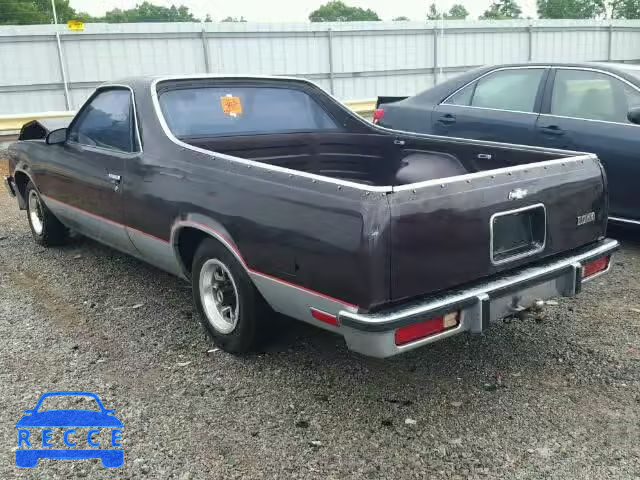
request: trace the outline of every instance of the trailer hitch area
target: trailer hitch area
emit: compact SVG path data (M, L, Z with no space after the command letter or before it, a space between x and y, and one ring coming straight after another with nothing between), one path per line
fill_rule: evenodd
M525 320L532 318L537 322L541 322L545 304L545 301L541 299L536 299L530 307L526 307L520 304L520 299L517 297L513 297L511 306L509 308L511 314L504 317L503 322L507 324L511 323L514 320Z

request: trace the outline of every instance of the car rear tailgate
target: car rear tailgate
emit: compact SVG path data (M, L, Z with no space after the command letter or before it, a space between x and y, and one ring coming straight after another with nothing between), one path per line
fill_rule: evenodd
M388 197L391 213L391 302L417 297L457 286L543 258L559 254L596 241L605 234L607 213L606 186L600 162L593 154L536 163L396 187Z

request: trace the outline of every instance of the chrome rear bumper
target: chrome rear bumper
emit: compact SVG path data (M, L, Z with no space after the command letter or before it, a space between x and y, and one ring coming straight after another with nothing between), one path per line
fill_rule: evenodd
M438 296L406 304L376 313L366 314L343 311L339 313L340 330L350 349L366 355L383 358L394 355L467 331L481 333L488 328L490 322L513 314L513 307L529 308L537 301L562 296L573 296L580 292L583 283L596 277L582 279L582 266L586 262L610 255L620 247L616 240L606 239L596 244L563 257L519 269L498 277L494 277L463 289L446 292ZM446 314L454 311L460 311L460 321L456 327L405 345L395 345L395 329Z

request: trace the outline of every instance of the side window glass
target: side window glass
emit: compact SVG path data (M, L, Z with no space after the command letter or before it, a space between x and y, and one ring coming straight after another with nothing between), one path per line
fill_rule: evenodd
M480 79L473 95L471 105L477 107L524 112L534 112L536 99L540 83L545 69L514 69L498 71Z
M552 115L613 122L628 123L627 114L630 108L640 105L640 92L623 82L609 75L597 72L581 70L563 70L559 69L556 73L550 111Z
M475 82L460 90L446 99L445 104L465 106L469 106L471 103L471 98L473 93Z
M102 91L85 107L69 133L69 140L85 145L105 148L125 152L134 152L132 121L131 123L131 95L128 90L120 89Z

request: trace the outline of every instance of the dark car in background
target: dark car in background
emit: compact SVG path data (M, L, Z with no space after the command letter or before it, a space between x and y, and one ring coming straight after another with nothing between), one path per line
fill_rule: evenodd
M604 63L560 64L539 63L480 67L417 95L392 103L381 104L375 113L374 122L392 129L456 137L584 151L596 153L606 168L610 190L610 220L640 224L640 191L635 184L640 172L640 97L640 65Z

